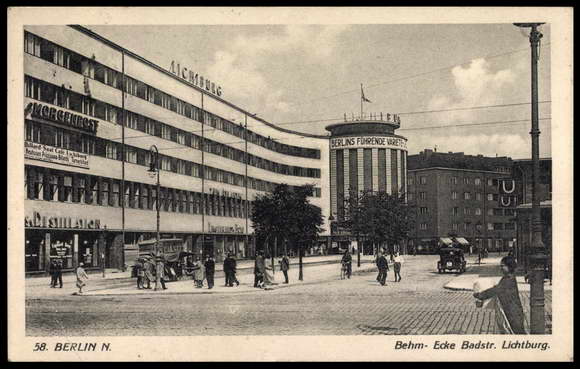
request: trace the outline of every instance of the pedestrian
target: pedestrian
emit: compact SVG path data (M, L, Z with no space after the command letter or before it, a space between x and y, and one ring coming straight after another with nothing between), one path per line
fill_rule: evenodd
M160 274L159 277L159 281L162 287L162 289L166 290L167 288L165 285L165 263L163 259L161 259L158 261L157 270Z
M403 258L398 251L397 253L396 251L394 258L394 263L393 263L395 278L395 282L399 282L401 281L401 277L400 273L402 264L404 262Z
M280 261L279 262L281 270L282 271L284 275L285 281L284 283L287 284L289 283L288 273L290 262L288 257L286 253L284 253Z
M82 290L85 285L86 287L86 284L83 279L89 279L89 278L85 271L83 267L84 265L81 261L75 270L76 278L77 278L76 285L79 289L78 295L79 294L83 294Z
M350 279L352 272L352 258L348 250L348 248L344 253L344 254L341 260L341 263L346 264L347 268L347 277Z
M136 272L137 280L137 285L138 289L143 289L144 287L145 270L144 269L143 259L137 259L137 260L134 266Z
M254 279L254 287L257 288L262 288L264 284L265 264L263 255L263 251L258 251L256 257L255 261L254 274L255 278Z
M55 274L55 288L58 281L59 287L59 288L63 288L63 284L62 275L63 264L62 259L58 259L56 263Z
M524 316L522 304L519 296L519 292L515 275L516 264L513 257L506 256L501 259L500 266L503 275L498 284L495 286L480 292L475 292L474 297L479 300L494 299L490 302L495 303L495 312L496 324L499 334L527 334L524 325Z
M193 277L195 284L196 288L202 288L203 286L203 281L205 277L204 269L205 269L203 264L196 255L192 266L193 273Z
M213 255L206 255L206 260L204 264L205 268L205 276L207 281L208 287L208 289L212 289L214 285L214 284L215 262L212 256Z
M144 277L142 285L143 285L143 288L150 289L151 289L151 282L155 280L153 274L154 270L154 266L150 259L146 257L143 261ZM147 283L147 287L144 286L145 282Z
M227 256L230 258L231 278L230 282L232 283L236 283L236 286L239 286L240 283L239 282L236 275L237 273L237 262L234 256L235 255L231 253Z
M271 285L276 284L275 282L275 278L273 273L274 271L274 266L273 261L271 257L267 256L268 257L264 258L264 263L265 267L263 277L264 285Z
M388 264L387 260L383 254L383 253L379 251L377 259L377 266L379 273L377 277L377 279L382 286L386 285L386 280L388 268Z
M54 259L52 259L49 265L49 274L51 278L50 284L50 288L55 288L56 286L56 260Z

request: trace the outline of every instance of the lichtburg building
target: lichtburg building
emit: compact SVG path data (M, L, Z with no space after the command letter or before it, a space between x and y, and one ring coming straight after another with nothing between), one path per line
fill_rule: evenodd
M329 141L327 136L310 135L277 127L234 105L225 99L227 92L217 83L174 61L170 66L161 67L81 26L26 26L24 32L25 201L25 271L30 275L46 271L51 258L63 258L65 271L83 262L88 269L107 268L124 268L135 255L138 241L155 238L157 201L161 201L160 230L162 238L181 238L187 250L197 253L212 253L220 260L228 251L240 258L251 258L256 250L250 218L252 199L281 183L297 186L308 184L315 186L311 202L321 208L325 221L329 216ZM159 149L160 193L157 199L156 176L149 174L152 144ZM330 233L325 223L321 239Z

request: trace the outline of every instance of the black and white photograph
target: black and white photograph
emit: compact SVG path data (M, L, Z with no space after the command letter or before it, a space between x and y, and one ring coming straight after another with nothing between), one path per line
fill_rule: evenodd
M76 8L8 7L8 242L9 360L14 361L436 361L444 360L525 361L572 361L572 220L572 8Z

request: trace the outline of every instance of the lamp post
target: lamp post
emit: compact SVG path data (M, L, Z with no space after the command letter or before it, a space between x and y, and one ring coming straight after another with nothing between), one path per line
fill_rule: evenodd
M333 233L334 223L335 218L333 217L332 213L331 213L328 219L329 220L330 228L330 244L328 250L332 249L333 244L332 243L332 237Z
M522 28L531 28L529 38L531 50L531 130L532 172L532 253L529 257L529 263L531 267L530 284L530 326L532 334L545 334L545 317L544 306L545 302L544 293L544 266L547 258L542 240L542 225L540 209L540 203L538 195L539 173L539 136L540 134L538 120L538 85L537 76L538 48L542 35L537 28L544 23L514 23L515 26Z
M150 157L151 159L150 164L149 173L156 173L157 180L156 187L156 199L157 197L156 206L156 241L154 251L155 256L156 274L155 286L154 290L156 291L160 289L161 266L159 253L160 231L160 177L159 158L159 154L158 149L154 144L150 148Z
M477 250L478 254L478 265L482 264L481 263L481 246L479 241L479 237L476 237L475 241L476 241ZM479 221L478 221L475 226L475 230L479 236L480 234L481 236L481 231L478 229L481 227L482 223Z

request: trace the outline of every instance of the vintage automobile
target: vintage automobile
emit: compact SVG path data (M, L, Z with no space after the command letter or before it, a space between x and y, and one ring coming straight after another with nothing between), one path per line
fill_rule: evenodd
M187 261L188 257L195 255L183 250L183 240L179 239L160 239L159 244L159 253L164 262L165 268L165 277L167 281L175 281L182 278L186 275L190 274ZM155 259L155 245L156 241L154 239L140 242L139 245L139 258L146 258Z
M465 272L466 268L466 262L464 257L464 253L462 249L454 247L444 247L439 250L440 259L437 263L437 268L439 273L442 273L448 270L455 270L459 273Z

